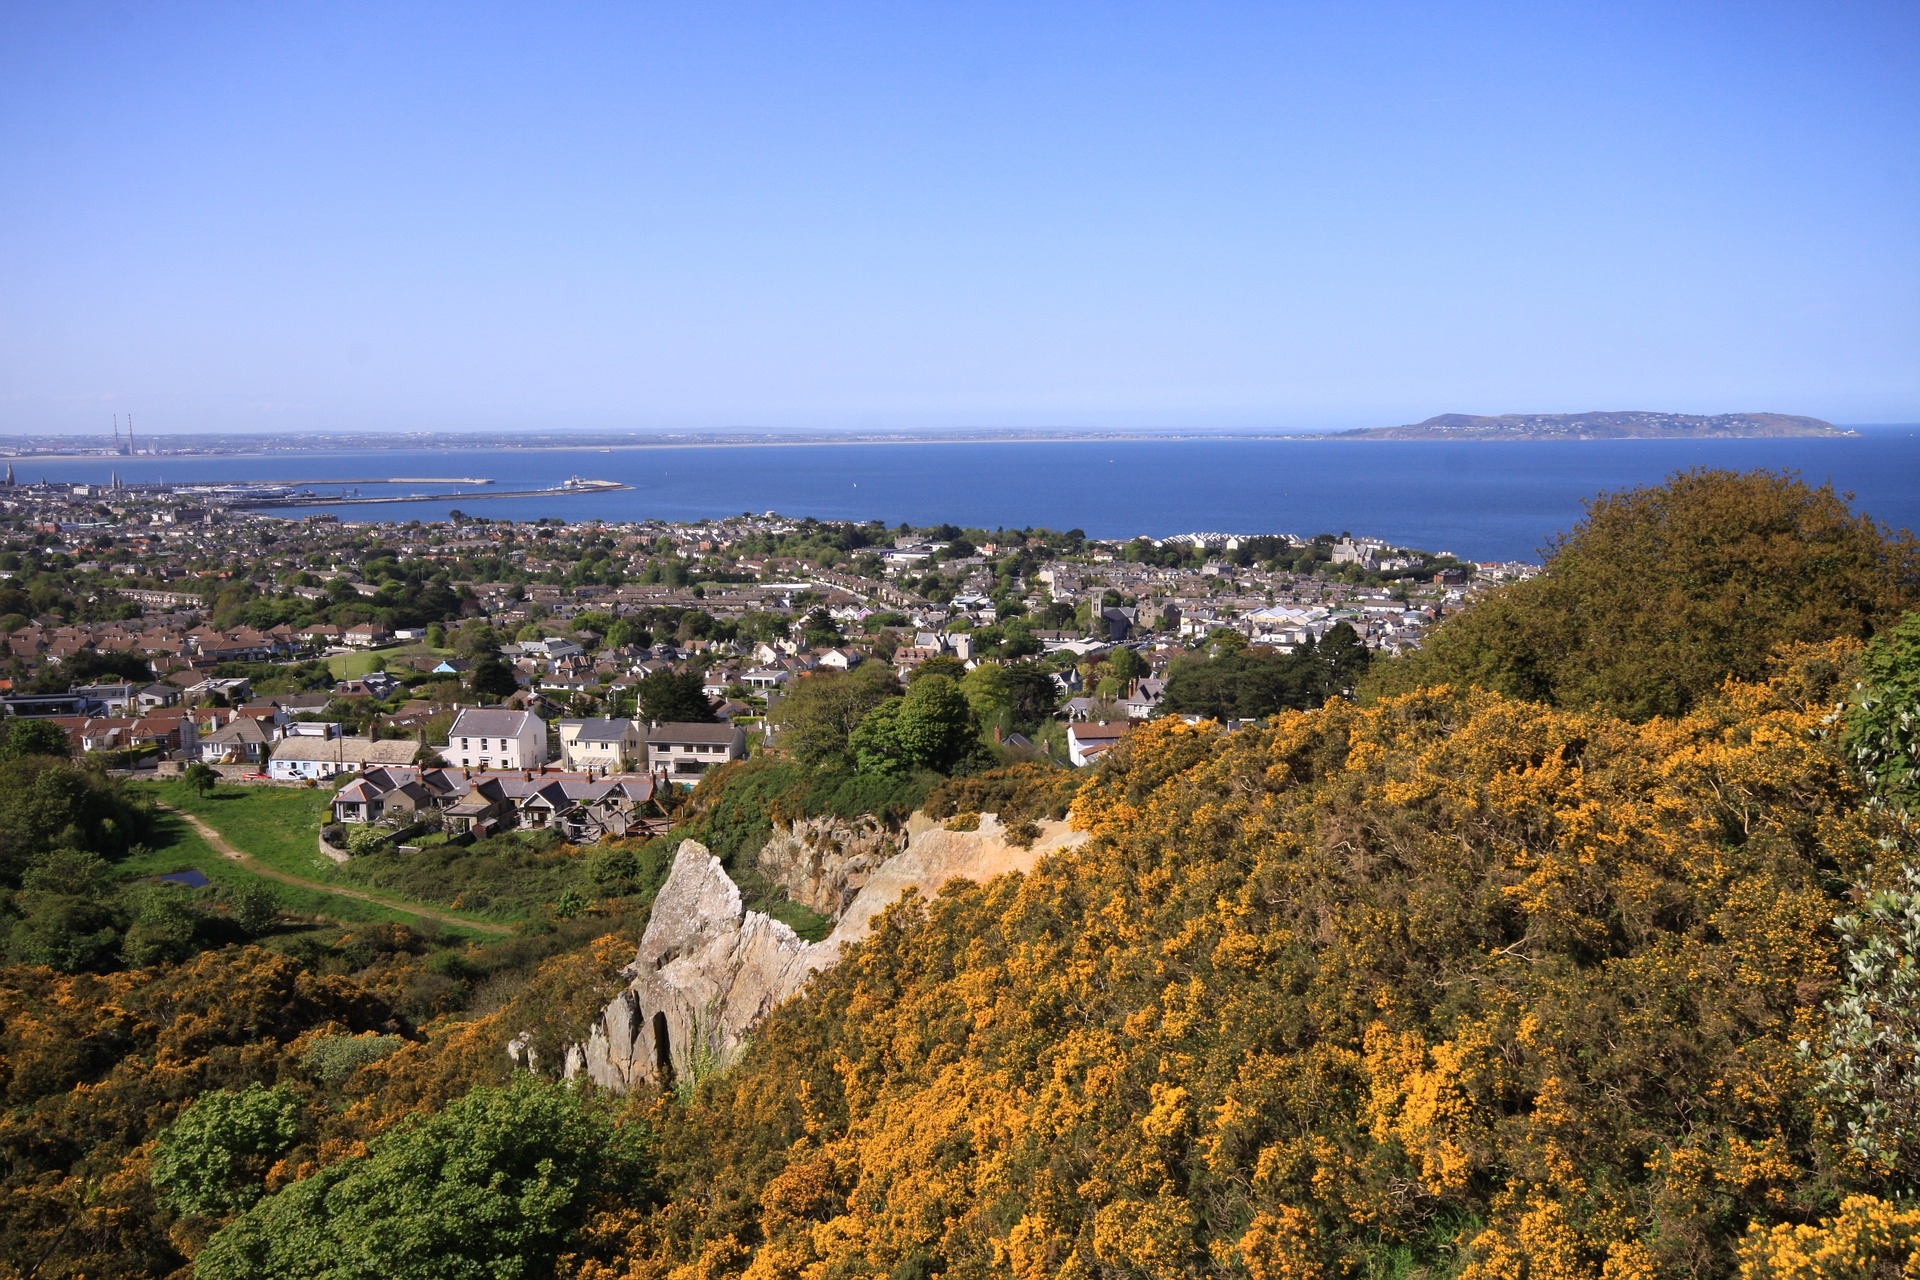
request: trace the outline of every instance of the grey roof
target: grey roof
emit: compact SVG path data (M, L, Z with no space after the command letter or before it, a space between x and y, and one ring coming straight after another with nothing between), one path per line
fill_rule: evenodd
M276 744L273 759L286 762L339 762L362 765L410 765L419 747L415 741L403 739L369 741L361 736L332 739L302 736L285 739Z
M504 708L463 708L458 713L449 731L450 736L517 737L528 725L529 721L538 721L532 712L511 710Z

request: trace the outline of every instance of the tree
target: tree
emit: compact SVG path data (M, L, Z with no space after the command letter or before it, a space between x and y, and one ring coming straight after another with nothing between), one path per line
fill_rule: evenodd
M850 673L816 671L792 683L787 694L770 713L780 730L779 746L803 764L815 766L848 758L851 736L862 719L876 707L901 693L901 686L890 670L876 662L864 664Z
M948 773L978 746L978 724L964 695L950 678L935 674L913 683L903 697L886 700L863 718L851 736L850 746L860 771L872 773L901 773L925 768Z
M182 776L184 780L203 798L211 794L219 782L219 773L204 762L197 761L187 767Z
M1910 615L1869 646L1860 663L1860 678L1845 720L1844 745L1851 763L1865 775L1875 792L1889 803L1920 816L1920 613Z
M221 895L237 925L248 934L256 935L271 927L278 914L281 905L276 894L268 885L258 880L250 879L223 890Z
M476 697L492 700L503 700L518 692L520 685L514 669L496 653L490 653L477 659L468 671L468 684Z
M1871 637L1920 601L1920 547L1909 533L1893 536L1865 516L1855 516L1831 486L1811 488L1790 473L1696 470L1676 475L1659 487L1601 495L1588 504L1586 518L1553 544L1544 574L1498 590L1434 630L1424 648L1406 659L1377 666L1366 690L1385 694L1425 685L1468 684L1570 708L1598 707L1636 720L1684 712L1729 678L1758 679L1776 647L1792 642Z
M45 720L17 718L0 725L0 759L15 759L27 756L39 756L69 758L71 754L71 742L59 726Z
M703 691L704 679L698 672L663 669L641 679L636 686L639 707L643 718L652 723L710 723L716 721L712 705Z
M270 1163L292 1145L299 1131L302 1108L298 1095L285 1086L270 1088L256 1081L240 1092L217 1090L200 1095L158 1138L150 1177L166 1206L181 1214L217 1216L246 1210L260 1199Z
M1816 1061L1821 1091L1844 1124L1846 1144L1871 1164L1909 1188L1920 1184L1920 866L1901 867L1899 880L1887 890L1865 894L1860 909L1834 919L1847 955L1841 969L1845 976L1839 998L1827 1004L1828 1029ZM1812 1046L1802 1043L1802 1055L1812 1055Z
M369 1155L337 1163L266 1198L215 1235L195 1261L198 1280L243 1280L268 1275L290 1280L318 1280L322 1277L390 1277L394 1280L480 1280L547 1275L596 1204L616 1190L627 1203L642 1207L651 1198L652 1167L648 1136L636 1123L617 1127L587 1092L522 1074L504 1088L479 1087L435 1113L374 1139Z

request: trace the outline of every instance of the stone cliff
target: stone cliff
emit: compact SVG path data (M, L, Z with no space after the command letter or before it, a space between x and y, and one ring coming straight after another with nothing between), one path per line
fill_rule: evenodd
M757 856L759 869L787 892L788 897L828 917L839 919L876 868L899 851L899 840L875 817L865 816L852 820L829 817L800 819L787 826L777 827Z
M839 852L807 848L806 837L785 833L800 847L777 854L778 864L805 871L799 878L825 901L847 901L834 932L818 944L808 944L783 923L746 909L738 889L706 846L690 840L683 842L653 908L635 960L623 972L631 982L591 1027L587 1041L568 1048L564 1073L570 1078L583 1074L603 1087L623 1091L643 1081L662 1081L724 1067L737 1053L754 1025L778 1004L801 989L813 973L836 964L844 948L866 937L872 920L910 888L929 898L956 877L983 882L1003 873L1029 870L1040 857L1083 839L1063 822L1045 821L1031 848L1010 844L995 815L983 815L977 831L948 831L915 814L902 851L862 866L872 849L847 857L844 841Z

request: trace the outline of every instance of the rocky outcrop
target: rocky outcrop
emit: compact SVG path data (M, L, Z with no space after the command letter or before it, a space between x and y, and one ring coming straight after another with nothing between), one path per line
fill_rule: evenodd
M801 819L776 828L758 855L758 868L786 891L789 898L833 919L839 919L875 870L898 851L899 840L877 817L865 816L851 821L834 817Z
M736 1052L750 1026L800 986L819 960L814 949L785 924L745 908L738 889L706 847L689 839L680 845L667 879L655 902L635 960L623 972L631 982L594 1023L578 1063L580 1070L603 1087L624 1090L643 1079L657 1079L722 1065Z
M915 814L904 850L870 868L828 939L809 945L783 923L745 907L738 889L705 845L683 841L653 908L635 960L623 972L630 982L593 1024L586 1043L568 1048L563 1065L568 1078L584 1075L603 1087L623 1091L641 1082L696 1076L727 1065L755 1024L780 1003L800 990L812 974L837 962L844 948L867 936L872 920L910 888L929 898L953 878L985 881L1007 872L1029 870L1040 857L1082 839L1062 822L1043 822L1030 848L1009 843L996 817L983 814L978 831L948 831Z

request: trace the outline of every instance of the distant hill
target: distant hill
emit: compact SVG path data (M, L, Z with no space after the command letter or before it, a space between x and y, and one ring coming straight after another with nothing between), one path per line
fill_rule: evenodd
M1691 438L1840 437L1857 435L1818 418L1772 413L1738 413L1707 416L1640 411L1617 411L1562 414L1439 415L1415 424L1339 432L1340 438L1494 440L1575 440Z

